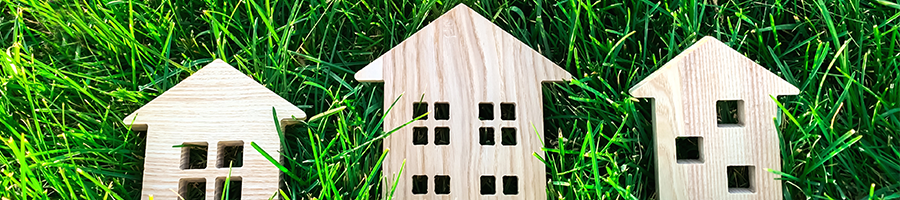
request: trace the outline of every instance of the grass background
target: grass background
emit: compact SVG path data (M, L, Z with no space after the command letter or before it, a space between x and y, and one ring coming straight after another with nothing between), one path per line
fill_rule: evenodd
M546 150L543 154L549 176L548 199L658 199L655 179L649 103L630 97L625 91L703 36L714 36L800 88L802 94L779 98L784 114L773 122L778 124L782 151L783 175L784 199L899 199L900 195L900 73L898 66L900 4L891 0L862 0L686 1L625 0L621 2L572 0L476 1L432 0L410 1L222 0L189 1L181 0L128 1L124 0L0 0L0 115L0 197L8 199L139 199L145 133L128 131L120 119L216 58L223 59L313 116L307 123L291 127L284 138L285 165L291 172L284 175L283 195L289 199L382 199L379 160L384 154L380 146L383 90L379 84L361 84L351 79L354 72L457 4L463 2L577 77L572 83L544 85Z

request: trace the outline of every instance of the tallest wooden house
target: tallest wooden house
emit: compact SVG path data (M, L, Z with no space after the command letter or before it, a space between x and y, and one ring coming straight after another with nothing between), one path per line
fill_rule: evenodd
M358 72L355 79L364 82L384 82L384 105L386 110L384 130L388 131L401 126L426 112L430 114L400 129L384 140L384 148L391 149L384 161L385 192L389 192L402 168L394 197L400 199L546 199L546 167L532 155L541 152L543 123L541 89L541 82L559 82L572 78L568 73L483 17L464 5L459 5L438 18Z

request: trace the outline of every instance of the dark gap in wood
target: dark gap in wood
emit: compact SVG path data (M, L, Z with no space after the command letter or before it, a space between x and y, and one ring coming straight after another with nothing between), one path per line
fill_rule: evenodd
M507 146L512 146L517 145L516 135L517 129L513 128L506 127L501 129L501 144Z
M449 145L450 143L450 131L449 127L435 127L435 139L434 141L435 145Z
M436 121L437 120L449 120L450 116L450 107L448 103L435 103L435 110L434 112Z
M496 194L496 178L493 176L481 176L480 179L480 193L483 195L491 195Z
M428 111L428 104L423 102L417 102L413 103L413 119L414 119L427 113ZM426 115L421 118L418 119L421 120L427 120L428 118L428 116Z
M424 175L414 175L412 178L413 183L412 184L412 193L415 194L427 194L427 190L428 186L427 184L428 180L428 177Z
M413 144L416 145L427 145L428 139L428 128L426 127L413 127Z
M449 194L450 192L450 177L447 175L436 175L434 180L435 182L435 193L438 194Z
M480 120L493 120L494 118L494 111L493 104L491 103L480 103L478 109L479 115L478 115Z
M492 127L482 127L480 128L479 129L479 143L482 145L493 145L495 144L494 133L494 128Z

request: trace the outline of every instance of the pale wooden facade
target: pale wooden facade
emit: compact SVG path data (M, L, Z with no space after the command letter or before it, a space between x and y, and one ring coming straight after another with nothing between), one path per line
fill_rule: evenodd
M782 199L782 184L776 175L764 169L782 170L778 135L773 119L778 113L778 108L772 96L799 94L799 89L712 37L705 37L629 90L631 95L641 98L653 98L653 123L655 135L656 156L659 196L661 200L730 199L758 199L763 200ZM716 105L718 101L737 101L738 122L734 124L720 124L717 120ZM699 159L678 159L677 150L676 138L699 140ZM748 169L749 184L736 187L728 186L728 167Z
M546 199L546 179L545 167L533 154L542 155L543 120L541 82L561 82L572 78L570 74L466 6L460 4L374 61L356 74L356 79L365 82L384 82L384 110L389 109L396 98L403 95L385 116L384 130L389 131L414 119L414 104L427 105L428 119L415 121L384 139L384 149L390 149L383 166L384 192L388 193L404 162L406 163L394 194L394 199ZM495 191L482 191L482 178L494 178ZM413 186L414 177L427 179L424 186ZM423 143L416 131L421 129L428 137ZM506 189L503 184L516 184L516 191ZM449 138L440 136L443 131L448 131ZM512 141L503 135L514 135ZM450 184L448 188L443 188L444 183Z
M273 115L273 107L277 111L278 119L285 123L295 122L292 118L305 119L305 113L238 70L217 59L122 120L127 125L133 124L132 129L140 131L147 131L147 138L142 191L141 199L148 199L150 195L159 200L175 200L185 189L189 182L205 182L205 200L218 199L224 177L228 177L230 164L235 162L223 163L231 155L219 155L220 148L243 148L242 166L231 168L231 179L241 182L240 189L241 199L268 199L277 192L279 185L279 170L249 144L253 141L277 160L280 160L280 141ZM189 155L184 148L172 147L186 144L207 146L207 161L205 165L191 170L187 164Z

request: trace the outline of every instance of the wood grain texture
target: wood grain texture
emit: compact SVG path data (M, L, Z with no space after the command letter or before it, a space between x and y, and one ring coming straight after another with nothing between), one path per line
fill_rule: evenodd
M151 194L156 199L167 200L176 199L179 188L179 180L186 178L198 178L206 180L206 199L210 200L215 198L216 177L227 177L229 172L228 163L222 168L217 166L220 142L235 142L242 143L244 147L242 167L232 168L231 177L240 177L242 182L242 199L267 199L277 192L279 185L279 170L252 147L249 142L254 142L276 159L280 160L279 152L281 145L272 113L274 108L282 124L295 122L293 118L302 119L306 117L303 111L234 68L220 60L216 60L203 68L122 120L127 125L133 124L132 130L147 130L147 140L142 191L141 199L147 199ZM182 169L182 148L172 147L186 143L208 143L207 162L205 169Z
M388 131L401 126L414 118L413 104L420 101L428 105L429 119L416 121L394 133L384 140L384 148L390 149L383 166L384 192L388 193L405 160L406 164L393 197L399 199L546 199L546 178L545 167L532 153L542 155L543 117L542 111L541 82L560 82L571 79L571 75L497 26L464 5L458 5L386 53L356 74L357 80L365 82L384 82L384 94L385 110L392 109L385 116L384 130ZM482 195L480 189L480 176L495 176L496 193ZM428 177L426 194L413 194L412 178L415 174ZM426 145L413 145L413 127L427 127L428 141ZM449 145L436 145L435 141L435 127L447 127L450 131ZM518 194L506 194L503 189L503 176L517 176ZM439 175L450 176L449 194L437 194L435 178ZM493 145L481 145L479 131L481 127L494 128ZM515 103L515 120L504 120L501 116L501 103ZM479 103L492 103L493 120L479 120ZM502 145L502 128L515 128L516 145ZM449 120L438 120L434 103L446 103L449 107ZM399 101L391 108L391 104L399 97Z
M799 94L799 89L712 37L705 37L632 88L630 92L634 97L653 99L653 121L657 154L656 159L659 195L661 200L726 199L782 199L782 186L776 175L764 169L782 170L778 135L772 118L776 117L778 107L772 99L773 96ZM701 160L679 162L676 156L676 137L702 137ZM734 125L721 125L717 122L716 103L720 100L739 100L739 123ZM747 189L729 188L726 168L730 166L753 166L750 178L751 187Z

